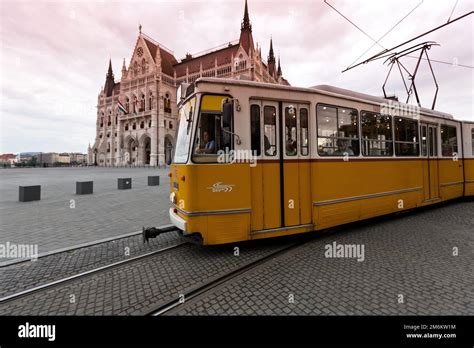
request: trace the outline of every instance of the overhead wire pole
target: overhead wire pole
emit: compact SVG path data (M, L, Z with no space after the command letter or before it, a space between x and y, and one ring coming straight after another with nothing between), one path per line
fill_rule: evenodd
M471 11L467 13L454 19L453 20L439 26L419 35L398 45L393 47L389 49L384 49L384 50L369 58L355 65L352 65L341 72L345 72L356 67L381 58L380 56L388 52L392 51L409 43L428 34L440 29L446 26L466 17L474 13L474 11Z

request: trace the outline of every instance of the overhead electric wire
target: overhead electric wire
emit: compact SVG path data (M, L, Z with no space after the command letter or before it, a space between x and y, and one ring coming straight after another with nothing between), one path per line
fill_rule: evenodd
M368 37L382 48L385 48L382 46L373 38L362 29L345 16L339 11L325 0L324 1L324 2L340 15L355 27L365 35Z
M402 18L384 34L371 46L358 57L348 66L350 66L352 65L362 57L371 49L377 44L396 27L412 13L425 1L423 0L422 0L412 9ZM382 47L382 48L386 49L383 47Z
M392 51L413 41L426 35L444 27L470 15L474 13L474 11L470 11L470 12L458 17L451 21L447 23L441 25L428 31L417 36L400 44L389 49L384 49L384 50L369 58L364 61L357 64L349 67L342 71L343 72L347 71L351 69L360 65L365 64L371 61L376 60L381 58L379 57L385 53ZM468 67L471 68L473 67Z
M449 17L447 23L449 23L452 15L457 5L458 1L459 0L456 0L456 1L451 12Z
M385 57L380 55L393 50L400 47L416 39L428 34L445 26L469 15L473 13L474 11L467 13L466 14L446 23L423 34L420 35L404 43L390 49L387 49L378 42L391 31L395 27L417 8L421 3L421 2L404 17L400 21L378 40L376 40L353 22L325 0L323 1L341 16L374 42L374 44L365 52L360 56L362 56L375 45L378 45L385 50L380 52L374 56L356 65L352 66L353 63L347 68L341 72L344 72L362 64L369 63L367 62ZM467 68L473 69L474 67L472 66L461 64L456 64L444 61L429 59L432 61L438 63L457 66ZM419 59L421 57L416 57L407 55L406 57L415 59ZM456 2L451 13L452 14L456 6L457 2ZM428 60L425 58L421 58L423 60ZM355 61L360 58L359 56Z

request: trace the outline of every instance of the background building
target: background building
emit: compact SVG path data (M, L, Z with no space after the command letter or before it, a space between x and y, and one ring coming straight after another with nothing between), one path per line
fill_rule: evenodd
M10 166L14 165L19 162L19 156L15 154L9 153L5 154L1 154L0 157L0 165L3 166Z
M121 81L116 83L110 60L105 83L98 96L96 131L96 138L94 144L88 148L88 163L99 165L161 165L170 163L173 151L177 122L176 90L182 82L193 82L200 77L217 77L243 79L289 85L283 77L279 59L277 64L271 40L266 64L262 59L261 49L254 45L251 23L249 17L247 2L245 2L244 16L241 25L240 39L235 42L230 42L221 48L202 53L196 56L188 54L179 62L171 51L143 33L139 27L139 34L128 67L124 59L121 74Z

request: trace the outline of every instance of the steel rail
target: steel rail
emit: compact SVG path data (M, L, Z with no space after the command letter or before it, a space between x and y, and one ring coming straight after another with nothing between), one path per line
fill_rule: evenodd
M0 305L8 301L16 300L18 298L29 295L33 293L41 291L59 285L63 284L91 275L120 266L126 264L136 261L167 251L174 249L186 244L190 244L190 241L183 241L179 243L169 246L150 252L133 257L129 258L106 265L70 276L63 278L47 283L16 293L0 298Z
M127 233L117 236L109 237L89 242L82 243L74 246L61 248L39 254L37 258L38 259L66 252L72 251L102 244L122 239L131 237L142 234L142 230ZM24 258L22 259L5 261L0 263L0 268L10 266L16 264L27 262L33 260L30 258ZM158 229L168 229L175 226L171 224L160 226L159 225Z
M304 239L306 240L297 242L269 254L259 259L246 264L223 275L219 276L204 284L190 290L189 290L181 295L184 296L184 302L181 302L180 298L171 300L166 302L147 314L151 316L159 316L169 312L181 305L186 303L191 300L238 276L249 271L279 255L283 254L299 246L303 245L309 241L309 237Z

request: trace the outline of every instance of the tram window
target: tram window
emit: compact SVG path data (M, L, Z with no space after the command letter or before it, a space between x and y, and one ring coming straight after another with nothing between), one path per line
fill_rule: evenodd
M194 162L216 162L218 158L217 155L219 150L228 151L232 149L231 136L228 132L230 132L230 129L223 129L221 125L221 113L202 113L199 117L199 122L194 145L193 158Z
M321 156L359 156L358 124L358 115L357 110L347 108L321 105L317 105L317 112L318 136L318 154Z
M438 139L437 138L437 128L434 126L429 126L429 155L432 156L437 156L438 154L437 143Z
M276 156L277 153L276 148L276 111L275 107L271 106L264 106L264 149L265 155L270 156Z
M396 156L419 156L419 137L418 122L415 120L399 117L394 118L395 144L395 150Z
M291 106L285 108L285 147L287 156L297 156L297 119L296 121L297 110L295 107Z
M257 156L260 156L261 152L261 147L260 124L260 106L258 105L251 105L251 110L250 114L251 118L251 147L252 153L256 153Z
M309 153L309 146L308 125L308 109L304 108L300 108L300 140L301 146L300 144L301 149L300 152L302 156L307 156Z
M474 155L474 127L471 131L471 137L472 151L472 155Z
M383 115L371 112L361 112L361 119L362 145L362 151L364 156L393 156L393 151L392 122L392 117L388 115Z
M457 138L456 127L452 126L442 125L441 128L441 140L442 156L453 156L455 152L456 154L458 151Z
M424 158L425 157L428 155L427 145L428 147L427 141L428 143L427 127L429 126L425 125L421 125L421 154Z

